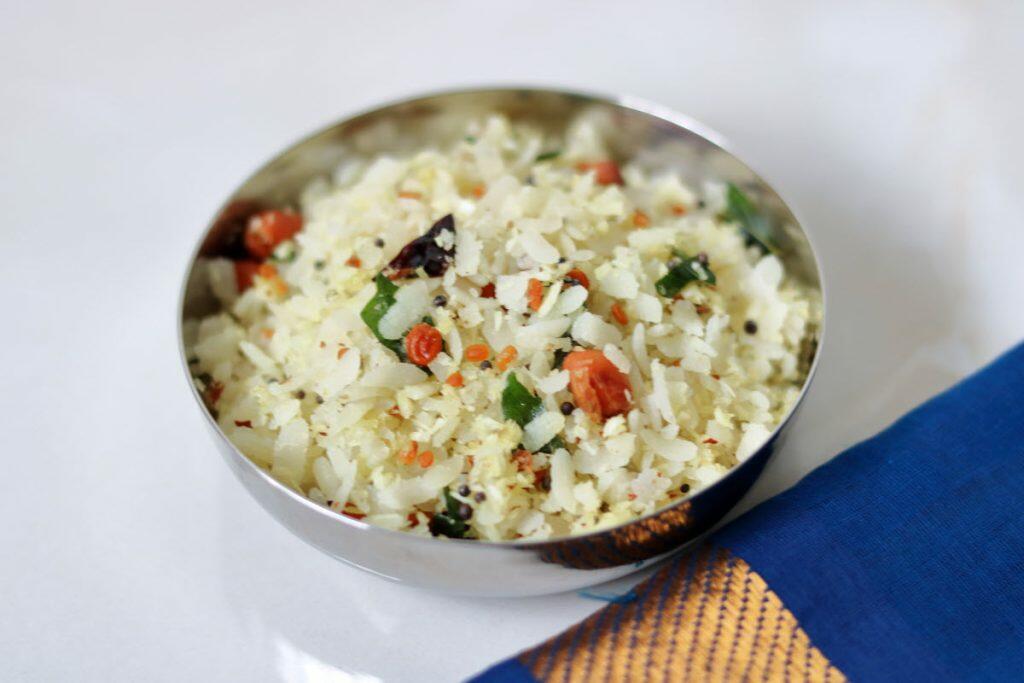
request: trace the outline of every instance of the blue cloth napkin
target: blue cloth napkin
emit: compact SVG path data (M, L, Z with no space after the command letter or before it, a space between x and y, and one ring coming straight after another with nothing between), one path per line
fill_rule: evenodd
M670 680L740 679L762 670L765 677L849 678L860 681L1024 681L1024 345L1020 345L973 376L922 405L873 438L851 448L807 476L792 489L756 507L715 534L701 551L677 558L638 587L635 606L610 605L580 625L481 674L476 681L620 680L642 677ZM777 614L779 627L767 643L760 633L765 613ZM755 594L759 605L757 621L742 618ZM785 657L764 653L785 642Z

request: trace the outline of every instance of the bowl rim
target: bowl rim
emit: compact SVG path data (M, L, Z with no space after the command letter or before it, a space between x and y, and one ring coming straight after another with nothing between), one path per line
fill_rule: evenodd
M819 253L798 209L786 198L755 168L738 155L724 136L701 122L661 104L629 94L614 95L591 90L535 85L496 84L437 89L393 99L343 115L282 147L247 176L217 208L208 224L200 233L186 263L176 309L177 346L186 382L207 424L236 460L264 483L312 512L329 518L358 532L377 534L405 543L429 543L436 547L441 543L455 543L467 548L528 550L547 547L570 541L582 541L612 533L685 505L694 499L709 492L740 472L749 460L737 464L711 484L650 512L614 525L581 533L536 540L499 540L451 538L424 536L377 526L330 510L281 482L246 456L231 442L210 413L193 381L184 341L185 299L190 279L204 242L214 221L230 203L237 192L270 165L299 146L349 121L397 107L413 105L418 102L444 96L525 92L567 96L649 115L702 137L733 157L754 174L763 185L775 193L792 215L807 244L818 280L821 310L815 354L796 400L762 445L772 442L794 417L804 400L815 376L822 354L826 335L827 307L826 283Z

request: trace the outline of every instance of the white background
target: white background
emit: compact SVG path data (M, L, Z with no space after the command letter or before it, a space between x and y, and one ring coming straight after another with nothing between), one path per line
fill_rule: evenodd
M804 3L478 2L33 2L7 1L0 6L0 298L5 316L0 344L0 418L4 465L0 479L0 677L9 680L448 680L463 677L576 621L600 604L572 594L540 599L489 601L447 598L385 583L318 554L280 528L235 483L210 444L178 365L174 303L188 253L214 209L246 174L300 134L379 101L449 85L537 83L633 94L671 106L717 129L799 209L820 250L828 282L828 336L820 372L791 439L743 507L787 487L815 466L1024 337L1022 203L1024 4L1017 2L808 2Z

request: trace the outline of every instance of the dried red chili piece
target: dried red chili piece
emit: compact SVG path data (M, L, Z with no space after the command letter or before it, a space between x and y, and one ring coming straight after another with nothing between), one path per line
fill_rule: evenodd
M214 381L208 385L204 393L208 406L214 406L219 400L224 390L224 385L218 381Z
M257 213L250 217L245 230L244 241L249 254L258 259L268 258L279 244L292 238L302 228L303 220L301 215L292 211L272 209Z
M417 365L425 366L432 362L443 348L443 341L441 333L435 328L427 323L419 323L410 330L405 339L405 349L409 361Z
M418 268L422 268L429 277L437 277L444 274L455 257L455 227L453 215L449 214L440 219L423 235L409 242L388 264L383 272L391 279L403 278L413 276ZM439 239L448 246L438 244Z
M615 162L608 160L586 163L581 163L576 166L581 172L594 171L596 182L601 185L607 185L614 184L623 185L623 180L618 166Z
M221 211L209 232L201 248L201 255L209 257L219 256L233 260L237 260L249 258L249 253L245 246L244 239L247 224L252 216L262 210L263 206L254 200L237 200L232 202Z
M577 268L575 268L567 272L565 278L565 283L570 286L579 285L589 290L590 284L588 276L581 270Z
M237 289L240 293L252 286L254 278L260 266L259 262L248 260L234 261L234 270Z
M513 452L512 457L517 466L517 470L520 471L533 472L533 465L532 467L533 455L527 450L523 449L519 449Z
M602 422L609 417L627 412L631 405L630 399L631 387L628 377L617 368L600 350L577 350L567 355L563 362L563 368L570 373L570 390L574 397L576 406L580 408L595 422Z

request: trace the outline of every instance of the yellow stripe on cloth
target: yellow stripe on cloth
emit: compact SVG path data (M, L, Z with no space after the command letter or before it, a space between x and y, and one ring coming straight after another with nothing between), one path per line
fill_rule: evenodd
M793 615L759 575L742 560L721 548L706 547L674 562L634 589L638 598L627 604L611 604L577 625L517 657L539 681L587 682L594 681L845 681L845 677L816 649Z

